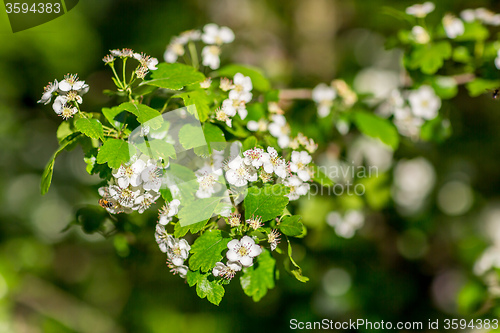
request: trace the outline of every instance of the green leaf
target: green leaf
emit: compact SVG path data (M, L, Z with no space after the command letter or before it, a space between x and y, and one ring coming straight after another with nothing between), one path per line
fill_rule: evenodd
M214 196L214 197L200 199L190 202L184 202L182 207L179 211L178 215L181 226L188 226L194 223L197 223L204 220L210 219L215 211L221 199L221 197Z
M199 188L199 184L196 176L192 170L184 166L174 163L170 163L169 169L165 170L164 177L166 181L167 186L174 185L178 187L179 195L179 199L183 204L183 205L194 200L194 195Z
M205 76L192 67L184 64L176 63L162 63L157 66L159 68L151 73L152 80L144 81L139 85L141 86L146 84L173 90L179 90L187 85L201 82L205 80Z
M456 80L451 77L441 76L435 76L432 82L432 86L438 96L442 99L450 99L456 96L458 92L458 86Z
M205 139L207 145L202 146L198 147L195 147L194 152L199 156L207 156L212 153L212 149L220 151L225 149L226 143L223 131L217 126L213 124L209 123L203 123L203 131Z
M59 143L61 143L63 139L76 132L75 131L73 128L71 128L70 122L66 121L63 122L62 121L57 130L57 131L56 135Z
M109 167L113 169L119 168L121 164L128 162L133 155L136 154L136 150L134 146L125 141L118 139L108 139L99 149L96 161L99 164L103 164L107 162Z
M153 129L157 129L160 128L163 122L163 118L160 113L160 112L144 104L138 104L130 102L125 102L127 103L122 103L119 107L124 109L136 115L137 119L141 124L145 124L149 126Z
M123 126L123 123L117 120L114 118L125 110L122 105L124 104L110 108L103 108L102 111L103 114L108 121L114 128L119 129Z
M192 148L206 146L207 144L205 140L204 134L201 126L195 126L191 124L185 124L179 131L179 141L184 148L188 150Z
M152 139L154 140L144 141L136 145L139 150L144 154L145 154L151 158L156 160L160 157L167 161L170 158L176 159L176 154L175 149L173 145L163 140L157 139Z
M250 296L256 303L267 294L268 290L274 288L275 284L274 276L275 268L275 260L271 255L269 251L264 249L262 253L256 258L256 263L252 266L243 269L243 274L240 278L240 281L242 288L246 295Z
M434 44L418 45L411 54L408 66L411 69L415 69L419 68L425 74L433 74L437 72L443 65L445 60L450 58L452 54L452 48L449 42L445 41L441 41Z
M276 184L274 185L266 185L261 188L255 187L250 187L244 201L245 211L245 218L248 219L253 215L262 217L262 221L268 221L282 214L289 200L285 195L289 193L289 189L281 184Z
M228 77L232 78L236 73L240 73L251 78L253 87L254 89L265 92L271 89L271 85L268 79L263 75L262 71L258 68L247 65L231 64L220 69L214 73L213 77Z
M188 233L186 232L191 232L193 235L201 231L206 225L209 220L210 219L206 219L206 220L196 223L183 226L179 223L175 224L174 231L174 237L179 238L179 237L183 237Z
M75 125L76 129L87 136L91 138L98 139L98 138L104 141L104 134L102 125L100 121L96 119L81 118L77 120L76 119Z
M421 129L421 138L426 141L442 142L446 139L451 136L452 130L448 119L442 119L439 115L437 117L424 123Z
M488 90L490 90L497 89L500 85L500 80L490 80L479 78L477 78L472 81L468 82L466 85L467 90L469 91L469 95L472 97L476 97L488 92Z
M368 136L380 139L384 143L389 146L394 150L396 150L399 144L399 138L397 130L393 124L388 119L382 118L370 113L363 111L355 111L353 114L354 118L354 122L359 130L364 134Z
M65 138L60 142L60 146L53 155L51 159L46 166L42 175L41 182L41 194L44 195L47 193L50 187L52 179L55 160L59 153L65 149L69 145L75 143L79 139L80 133L73 133Z
M195 90L175 95L172 97L182 98L186 107L191 105L195 105L197 113L201 122L205 122L207 120L210 113L210 109L209 105L211 101L207 95L205 90Z
M278 225L277 225L279 229L284 235L291 236L299 236L303 234L304 230L304 225L300 222L301 218L301 216L295 215L291 216L284 216Z
M199 237L196 239L191 248L191 252L192 254L189 260L189 268L192 270L196 270L201 269L202 272L207 272L215 266L217 262L221 261L223 257L222 252L227 249L227 243L232 239L228 237L223 237L221 230L210 230L205 232Z
M452 59L456 62L466 63L466 64L470 62L472 59L472 57L467 47L463 46L457 46L453 51Z
M225 291L223 286L219 284L216 280L208 280L208 273L200 277L197 282L196 286L196 290L197 294L201 299L206 297L209 302L218 306L224 295Z
M464 22L464 33L454 39L457 41L476 41L474 40L482 41L486 40L489 36L489 31L482 23L478 21L472 22Z
M302 275L302 270L300 266L296 263L292 256L292 249L291 244L287 236L288 249L288 253L289 259L292 264L295 268L295 269L290 270L290 273L299 281L304 283L310 280L309 279L309 278Z
M257 146L257 139L253 136L251 136L249 137L243 141L242 146L242 151L246 151L247 150L252 149Z

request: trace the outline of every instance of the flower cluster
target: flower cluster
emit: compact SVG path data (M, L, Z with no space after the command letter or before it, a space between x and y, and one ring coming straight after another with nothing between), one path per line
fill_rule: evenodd
M205 45L201 51L202 59L202 64L209 67L214 70L220 68L220 60L221 46L224 44L232 43L235 37L233 31L227 27L220 27L213 23L211 23L204 26L203 31L197 30L190 30L182 33L178 36L172 38L171 42L167 46L164 55L164 60L168 63L173 63L177 61L179 57L185 56L185 46L191 42L196 42L201 40ZM191 61L195 61L195 59L191 59ZM194 53L190 55L193 57Z
M357 230L363 227L365 218L363 213L357 210L348 210L342 215L337 212L331 211L327 216L327 223L332 227L333 227L337 235L344 238L352 238Z
M226 256L228 260L226 264L218 262L212 271L213 275L217 277L222 277L229 280L235 276L236 272L240 271L244 267L249 267L253 265L253 259L262 253L262 248L258 245L255 242L250 236L243 236L240 240L236 239L231 240L227 245L228 250Z
M394 123L401 135L413 138L418 138L421 127L426 120L435 119L441 106L441 99L435 93L432 87L427 85L423 85L417 89L408 91L402 94L398 89L391 92L390 98L380 105L377 111L381 116L394 116ZM407 96L406 100L403 96Z
M248 112L245 105L252 100L252 92L253 87L251 78L240 73L236 73L233 79L233 83L225 78L221 79L220 88L224 91L229 91L227 99L223 100L222 105L216 112L216 119L225 122L227 126L232 127L232 117L238 114L242 120L246 118Z
M140 157L134 156L129 163L123 164L112 173L114 178L109 182L108 186L99 188L99 194L111 204L107 209L111 214L126 213L131 213L133 210L142 213L152 205L160 196L159 192L162 184L161 174L163 170L158 165L156 161L148 159L143 155Z
M116 58L120 58L124 60L124 61L128 58L133 58L139 62L139 66L135 69L134 73L138 79L144 79L150 70L156 70L158 63L158 59L143 53L135 53L132 49L126 48L120 49L116 49L110 50L110 54L105 56L103 59L103 62L108 65L113 66ZM133 79L131 77L131 82Z
M182 278L186 278L188 267L183 263L189 258L189 252L191 248L188 242L184 239L175 238L167 233L164 226L158 223L156 226L155 237L157 243L159 247L162 252L167 254L167 264L173 274L178 274Z
M65 120L70 118L79 111L79 106L83 101L82 96L89 91L89 85L84 82L86 81L79 80L77 74L67 74L62 81L59 82L55 79L53 83L49 83L45 88L42 96L38 103L48 104L52 99L52 97L57 96L54 101L53 106L54 111Z
M466 9L461 12L460 16L464 21L468 22L479 21L487 25L496 26L500 26L500 14L497 14L483 7L475 9Z
M244 186L251 182L254 182L260 179L264 183L270 182L276 179L281 183L290 188L290 193L287 195L290 200L296 200L302 195L306 195L310 187L307 181L311 180L312 171L309 165L313 158L305 151L293 151L291 155L291 160L288 164L283 158L279 156L275 148L269 146L266 151L258 147L244 151L242 156L238 156L227 163L225 177L229 184L239 187Z
M318 115L322 118L327 116L330 114L332 105L334 100L337 96L335 89L323 83L321 83L314 88L312 92L312 97L313 101L317 103L318 109Z

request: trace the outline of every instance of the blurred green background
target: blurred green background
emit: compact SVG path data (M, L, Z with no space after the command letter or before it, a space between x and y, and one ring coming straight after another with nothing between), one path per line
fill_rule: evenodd
M395 155L396 159L424 156L435 167L435 188L426 194L424 207L415 214L402 214L392 202L367 215L366 226L352 239L339 238L325 220L328 212L334 210L340 199L325 196L301 200L296 208L309 228L309 235L293 248L296 258L311 281L304 285L282 271L276 287L258 304L243 294L236 278L226 289L226 295L219 308L201 299L179 277L170 275L163 256L154 242L155 214L132 217L133 226L108 239L75 226L65 230L79 208L97 204L99 179L86 173L80 148L62 153L56 162L53 186L45 197L39 195L39 182L44 166L57 147L56 128L61 121L50 108L36 103L47 83L68 73L78 73L91 87L84 104L86 111L98 111L112 102L101 91L112 87L110 76L101 60L109 49L127 47L161 58L172 36L210 22L230 26L235 32L237 40L224 51L223 59L262 67L276 87L314 87L317 83L342 78L352 85L363 68L381 71L398 71L398 54L383 50L384 39L403 27L402 23L381 13L383 5L403 10L413 1L363 0L332 1L326 0L205 0L161 1L103 0L83 2L62 17L32 29L12 34L5 12L0 13L0 314L0 332L277 332L288 332L290 319L315 320L326 318L338 321L362 318L374 321L424 321L453 317L470 319L480 315L499 315L495 300L487 297L485 284L471 273L474 262L491 241L483 223L499 210L500 162L500 104L486 95L473 99L461 88L457 97L442 105L451 122L454 136L442 144L404 142ZM437 3L436 20L445 13L484 6L498 13L500 5L497 1L447 0ZM470 196L456 199L439 191L449 180L466 184ZM315 111L313 106L299 103L290 109L291 122L302 123ZM323 145L322 158L342 144ZM315 124L305 124L302 129L314 138ZM457 201L468 204L465 210L452 210ZM491 223L500 229L500 218L497 213ZM381 84L373 78L371 85ZM385 175L392 177L392 168Z

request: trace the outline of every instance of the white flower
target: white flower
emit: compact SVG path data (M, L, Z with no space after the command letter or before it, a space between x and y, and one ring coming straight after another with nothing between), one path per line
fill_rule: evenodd
M99 195L111 204L105 209L111 214L117 214L123 212L129 213L133 210L130 208L124 207L119 204L118 199L117 197L112 197L110 193L108 185L103 187L100 187L98 190Z
M497 69L500 69L500 50L497 51L497 56L494 61L495 65Z
M174 216L178 213L180 202L178 199L175 199L166 204L160 209L159 214L159 219L158 223L162 225L166 225L171 221L173 216Z
M280 237L281 235L278 230L274 229L268 234L268 243L270 244L271 250L272 251L274 251L276 249L277 245L280 241Z
M213 170L212 166L206 166L196 172L197 180L199 184L199 188L195 195L199 198L209 198L221 188L220 184L218 182L219 178L222 174L222 169Z
M248 182L252 182L257 180L257 174L256 170L252 167L245 164L243 159L239 155L232 160L232 161L228 163L229 170L227 170L226 174L226 178L229 183L238 187L245 186Z
M286 163L283 159L278 156L276 149L272 147L268 147L267 152L262 154L262 159L264 171L269 174L274 173L281 178L286 178L287 174L287 167Z
M253 258L261 254L262 250L260 246L256 244L252 238L248 236L244 236L241 240L233 239L227 245L229 251L225 254L229 261L238 262L244 267L248 267L253 265Z
M167 47L164 53L164 60L168 63L173 63L177 61L178 57L182 56L186 53L185 52L184 46L187 41L183 38L176 37L172 39L170 43Z
M147 191L152 191L159 192L162 184L161 176L161 172L157 164L150 160L142 171L140 175L143 187Z
M44 91L41 98L37 103L44 103L44 105L48 104L51 100L53 96L53 93L57 91L58 87L58 81L56 80L55 79L53 83L49 83L45 88L44 86Z
M200 86L202 89L206 89L210 88L212 81L210 77L209 77L204 80L205 81L200 82Z
M290 192L286 195L291 201L299 199L299 197L307 194L310 188L310 184L306 183L304 183L301 179L296 176L291 176L283 181L284 185L290 188Z
M496 246L492 246L485 250L482 254L480 258L475 262L473 270L476 275L482 275L487 272L493 268L500 268L500 247Z
M485 8L477 8L475 11L475 17L484 23L489 25L496 26L500 25L500 15L496 14L489 10Z
M160 194L152 191L153 192L146 192L138 196L135 201L135 205L134 205L133 209L138 211L141 214L147 209L159 198Z
M394 114L396 108L401 108L403 107L405 102L403 97L399 89L392 89L385 101L379 105L379 106L376 111L376 113L386 118L393 114Z
M233 79L233 91L234 91L238 93L248 93L252 91L253 87L252 83L251 78L240 73L236 73Z
M420 44L427 44L430 40L430 36L427 31L423 27L419 26L414 26L411 32L415 41Z
M290 168L291 171L296 173L299 178L303 181L307 181L310 180L310 175L307 165L312 161L312 157L305 151L297 152L299 151L293 151L291 155L291 159Z
M312 99L317 103L318 107L318 113L319 117L327 117L330 113L332 104L337 95L335 90L331 87L323 83L321 83L314 88L312 92Z
M143 53L139 54L140 53L135 53L134 52L133 57L140 62L142 66L150 70L155 70L157 69L156 65L158 65L158 61L157 58L152 57Z
M171 237L166 231L164 226L160 224L156 224L155 235L155 239L160 249L163 253L167 253L167 241L169 237Z
M55 113L61 116L65 119L71 118L72 116L78 112L77 108L67 103L67 97L64 95L59 95L61 96L57 96L53 104L53 109Z
M264 150L260 148L253 148L255 149L250 149L246 151L243 153L244 157L244 163L247 165L251 165L256 168L257 168L261 167L263 163L262 158L262 156L264 152Z
M263 226L262 219L262 217L260 216L255 216L253 214L251 218L246 220L246 223L254 230L256 230Z
M171 263L167 262L169 268L171 273L172 271L173 275L179 275L179 277L184 278L182 279L186 278L188 270L188 267L185 265L175 265Z
M286 119L283 115L277 114L273 114L271 117L272 122L268 125L268 129L270 134L278 139L278 145L282 148L287 148L290 142L290 136L289 138L290 131L290 127L287 123Z
M406 13L409 15L416 16L414 17L422 18L426 16L430 13L435 9L435 7L434 3L430 2L426 2L422 4L416 4L406 8Z
M344 238L352 238L357 230L361 228L364 224L365 217L362 212L355 210L348 210L343 217L337 212L330 212L327 216L327 223L334 228L336 233L340 236Z
M137 199L141 193L140 189L135 188L131 187L122 188L118 186L114 185L109 185L109 194L118 201L119 204L125 207L129 208L133 208Z
M167 256L175 266L179 266L183 265L184 261L188 258L191 247L185 239L180 239L172 237L168 237L167 242Z
M64 76L64 80L62 80L59 84L58 89L62 92L68 92L72 90L79 92L85 93L88 91L88 87L90 87L83 81L79 80L77 74L68 74Z
M409 94L408 99L412 112L415 116L420 117L427 120L433 119L436 117L441 106L441 100L435 93L432 87L426 85L422 85L419 89L411 91Z
M451 14L446 14L443 18L442 22L447 36L452 39L456 38L456 37L464 34L464 29L465 31L464 25L462 21Z
M236 272L241 271L242 267L242 265L238 262L228 261L227 266L225 264L221 262L217 262L215 267L213 268L212 273L215 277L221 277L229 280L233 278L235 276Z
M202 50L202 63L204 66L208 66L212 69L214 70L219 68L220 64L220 58L219 56L221 51L219 47L214 45L209 45L211 46L205 46Z
M253 120L248 121L247 126L248 130L253 131L258 131L262 132L266 131L268 126L268 122L263 118L261 118L258 122Z
M222 121L225 122L228 127L232 127L232 120L230 116L222 109L218 109L217 111L216 109L216 118L218 121Z
M460 13L460 17L466 22L471 22L475 20L476 18L475 10L471 9L465 9Z
M235 37L233 32L230 28L226 27L220 27L213 23L211 23L204 26L203 30L203 34L201 36L202 41L207 44L212 44L221 45L225 43L229 43L233 42Z
M420 133L420 129L424 122L425 121L421 118L414 116L409 107L399 108L395 109L394 116L394 122L400 134L414 139L418 138Z
M131 185L134 187L140 186L142 182L141 179L141 174L145 167L146 167L146 163L141 159L137 159L136 161L131 164L122 164L119 169L113 172L113 176L117 179L118 186L121 188L125 188Z
M182 32L179 37L181 39L186 40L186 42L191 41L199 41L201 37L201 31L199 30L188 30L183 32Z

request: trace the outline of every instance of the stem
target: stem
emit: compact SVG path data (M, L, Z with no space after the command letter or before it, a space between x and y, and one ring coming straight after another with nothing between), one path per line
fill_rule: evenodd
M127 57L126 57L124 58L123 59L123 82L125 85L126 79L126 65Z
M111 68L114 74L116 80L119 84L118 88L123 89L123 84L118 76L114 67L114 63L113 62L108 65L111 67Z
M190 53L191 59L191 63L193 67L197 70L198 70L199 66L199 62L197 54L196 46L191 40L188 44L188 48Z

